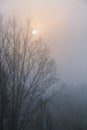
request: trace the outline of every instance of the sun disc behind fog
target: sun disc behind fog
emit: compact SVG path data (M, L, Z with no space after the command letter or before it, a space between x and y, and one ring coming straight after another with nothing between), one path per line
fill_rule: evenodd
M37 30L32 30L32 34L35 35L37 34Z

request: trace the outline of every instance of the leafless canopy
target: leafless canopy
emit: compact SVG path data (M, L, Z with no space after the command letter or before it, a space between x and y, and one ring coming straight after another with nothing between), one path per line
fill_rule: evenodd
M6 130L8 129L11 130L25 130L25 126L27 125L38 108L40 99L47 93L48 89L49 89L54 86L56 81L55 70L55 64L54 60L50 58L48 49L47 48L42 41L41 38L35 38L32 34L29 21L27 22L27 26L24 28L19 27L15 19L10 20L6 23L5 24L1 18L0 20L0 102L2 101L2 103L0 103L0 123L1 130L5 129L5 128L2 127L6 127Z

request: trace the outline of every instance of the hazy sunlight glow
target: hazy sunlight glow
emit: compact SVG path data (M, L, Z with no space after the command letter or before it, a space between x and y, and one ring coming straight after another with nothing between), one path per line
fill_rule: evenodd
M37 33L36 29L35 31L34 29L32 32L33 35L36 35Z

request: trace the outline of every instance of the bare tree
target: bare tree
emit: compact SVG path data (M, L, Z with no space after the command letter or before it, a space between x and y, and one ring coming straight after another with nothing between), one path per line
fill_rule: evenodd
M56 81L56 77L55 64L54 60L50 57L49 52L43 41L39 37L38 39L33 36L32 33L30 25L30 21L27 21L27 25L25 28L21 29L17 24L16 20L14 19L13 19L8 21L8 23L2 24L2 27L0 27L0 50L2 50L1 60L0 63L0 70L3 70L3 76L1 76L1 71L0 72L0 93L2 93L1 87L4 88L4 84L6 84L5 85L7 89L4 89L4 95L7 96L7 107L3 120L5 123L6 121L5 125L1 125L4 127L4 126L9 130L25 130L27 125L38 109L40 105L39 104L40 99L46 95L47 91L51 89L51 87L55 86ZM1 85L1 80L4 79L4 83ZM6 128L2 128L1 130L5 129ZM4 97L3 99L2 97L2 103L3 101Z
M49 104L48 100L45 100L41 99L40 101L39 114L36 116L39 116L39 120L42 122L39 124L42 124L42 128L39 129L43 130L49 130L53 129L53 126L52 115L51 115L48 105L49 107L48 103Z
M40 101L39 99L39 109L38 110L33 117L31 121L30 126L27 127L30 128L32 130L36 129L41 130L52 130L53 128L53 122L51 112L49 108L49 102L44 101L46 100L41 99Z
M3 130L4 128L4 121L6 113L6 111L8 103L8 92L7 88L8 90L7 86L8 82L8 78L5 68L5 64L3 54L4 56L3 51L3 43L4 39L3 24L2 17L0 17L0 129Z

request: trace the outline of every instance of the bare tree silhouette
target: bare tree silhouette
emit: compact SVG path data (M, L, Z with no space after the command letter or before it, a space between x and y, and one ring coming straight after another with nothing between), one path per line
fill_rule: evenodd
M52 87L54 87L57 79L56 78L55 61L50 57L48 49L44 44L44 42L40 39L42 38L35 39L32 35L32 33L30 25L30 21L28 20L25 28L21 29L18 25L15 19L10 20L6 23L4 23L0 18L0 130L2 130L6 128L6 130L25 130L27 125L36 112L40 106L39 102L40 102L41 98L45 97L47 93L51 88ZM51 98L48 98L48 102L49 100ZM53 96L52 94L51 97Z

